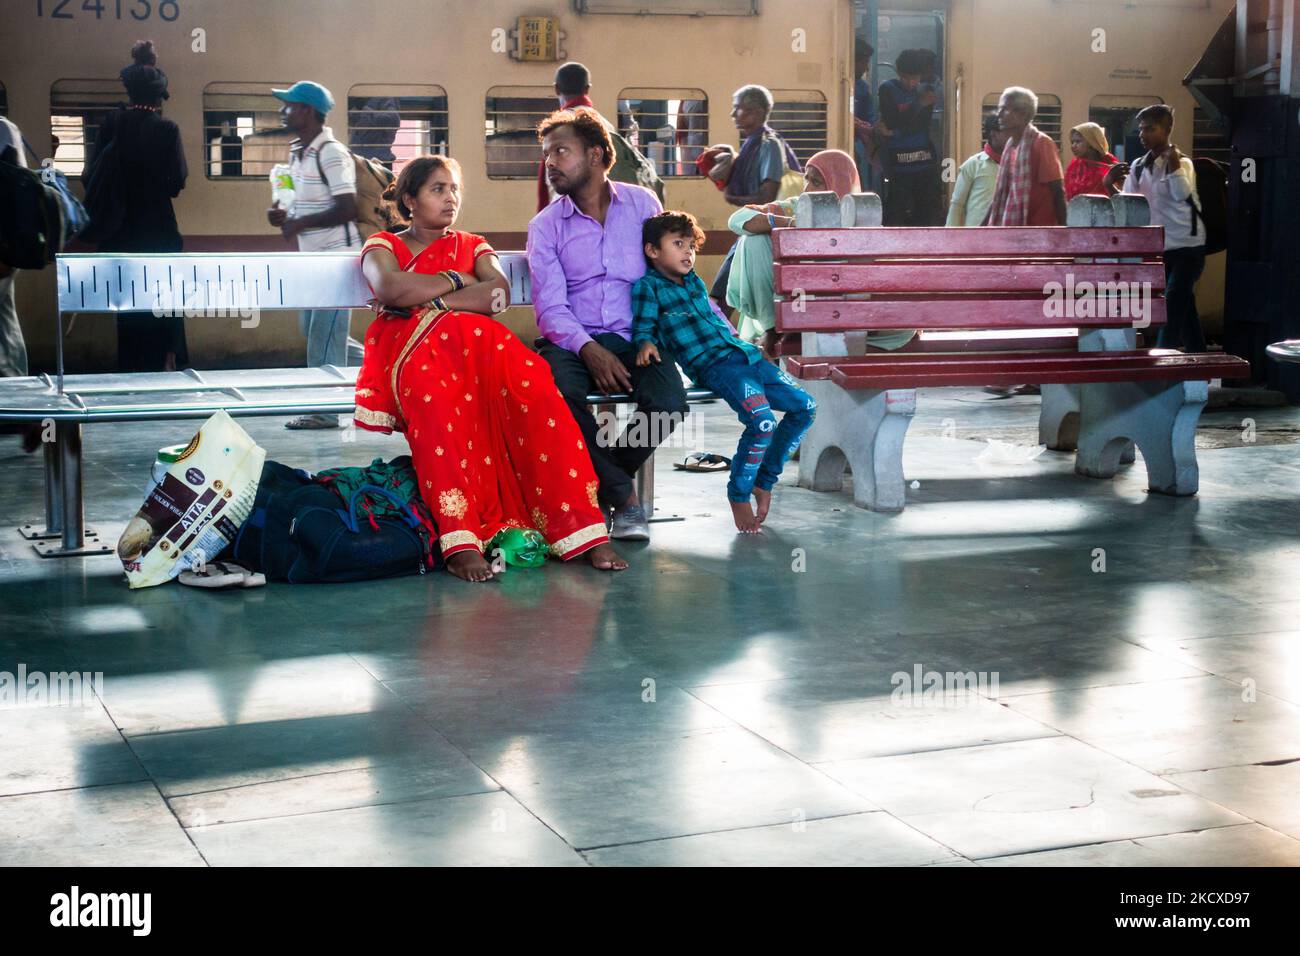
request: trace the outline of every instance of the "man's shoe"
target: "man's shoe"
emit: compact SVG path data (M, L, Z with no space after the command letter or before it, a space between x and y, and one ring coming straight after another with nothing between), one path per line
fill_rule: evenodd
M626 507L614 512L610 538L618 540L648 541L650 536L647 517L644 511L639 505Z

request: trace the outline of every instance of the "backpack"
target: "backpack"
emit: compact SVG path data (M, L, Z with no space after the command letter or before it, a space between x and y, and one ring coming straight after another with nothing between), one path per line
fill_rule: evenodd
M65 175L51 166L30 169L0 161L0 194L6 198L0 205L0 262L11 268L40 269L53 262L75 236L88 226L88 217L85 208L70 192Z
M1202 227L1205 233L1204 251L1207 256L1225 250L1227 246L1227 167L1220 162L1204 157L1192 158L1196 184L1194 193L1186 199L1191 211L1191 235L1196 236ZM1132 164L1130 174L1136 183L1147 169L1144 155Z
M224 557L261 572L271 580L292 583L338 583L414 574L442 567L441 554L427 524L393 488L364 484L349 489L345 497L329 484L313 480L304 472L270 460L264 464L253 508ZM410 458L402 455L387 467L410 467ZM336 469L359 473L362 469Z
M344 149L354 162L355 172L357 219L355 224L363 242L375 233L389 229L389 222L383 211L383 192L396 178L392 171L375 160L360 156L344 147L336 140L330 140ZM329 188L318 150L316 159L321 180ZM350 243L350 233L345 223L345 232Z
M652 163L630 143L627 139L614 129L607 127L615 147L615 161L608 174L610 180L640 185L652 190L663 204L664 199L664 182L655 172Z
M1223 163L1204 157L1193 158L1196 180L1196 195L1199 200L1199 207L1192 197L1187 198L1193 212L1192 235L1196 235L1198 217L1205 230L1205 254L1210 255L1227 249L1227 235L1228 175L1227 168Z

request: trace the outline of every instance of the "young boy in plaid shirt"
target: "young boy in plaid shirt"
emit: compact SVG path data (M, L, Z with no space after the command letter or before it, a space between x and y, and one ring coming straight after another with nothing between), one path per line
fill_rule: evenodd
M721 396L737 413L745 428L733 459L727 493L739 532L758 533L771 507L771 493L789 457L813 421L817 403L784 372L764 359L759 349L740 338L709 297L707 287L694 271L697 250L706 236L690 213L668 210L643 222L643 245L648 272L632 286L633 340L639 366L661 361L660 348L671 354L695 382ZM774 411L786 412L778 425Z

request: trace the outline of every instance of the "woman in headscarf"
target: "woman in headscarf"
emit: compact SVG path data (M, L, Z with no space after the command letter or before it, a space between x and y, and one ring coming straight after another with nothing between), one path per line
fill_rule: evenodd
M727 286L726 303L737 309L737 327L743 339L760 342L766 355L772 356L776 336L772 245L770 235L773 228L793 226L796 197L761 205L748 205L733 213L727 226L739 236ZM809 159L804 170L805 192L832 191L840 198L861 191L858 173L853 157L840 150L831 149L818 152ZM872 333L870 345L888 349L898 348L910 340L914 331Z
M177 124L162 116L162 101L168 98L166 74L159 68L152 41L138 41L132 49L133 63L119 73L131 103L107 115L96 137L93 156L84 173L91 227L81 238L96 242L100 252L164 253L181 251L183 244L171 200L184 188L188 172ZM182 369L189 365L183 316L155 316L144 313L118 317L118 371L156 371Z
M1102 183L1108 170L1120 161L1109 152L1109 146L1104 129L1096 123L1088 122L1073 127L1070 136L1070 145L1074 158L1068 166L1065 177L1065 191L1067 201L1078 195L1089 194L1107 195L1108 191Z

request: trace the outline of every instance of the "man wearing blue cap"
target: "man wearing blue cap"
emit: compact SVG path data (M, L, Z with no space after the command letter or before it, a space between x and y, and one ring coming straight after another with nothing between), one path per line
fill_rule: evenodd
M335 101L326 88L314 82L301 81L284 90L274 88L271 93L284 103L280 111L284 127L296 135L290 147L290 166L295 196L290 210L275 204L267 212L268 223L279 228L287 241L296 242L299 252L360 249L361 239L357 224L355 165L351 156L324 122ZM302 310L299 324L307 340L307 366L346 366L350 311L345 309ZM285 427L292 429L338 428L338 418L332 415L307 415L289 421Z

